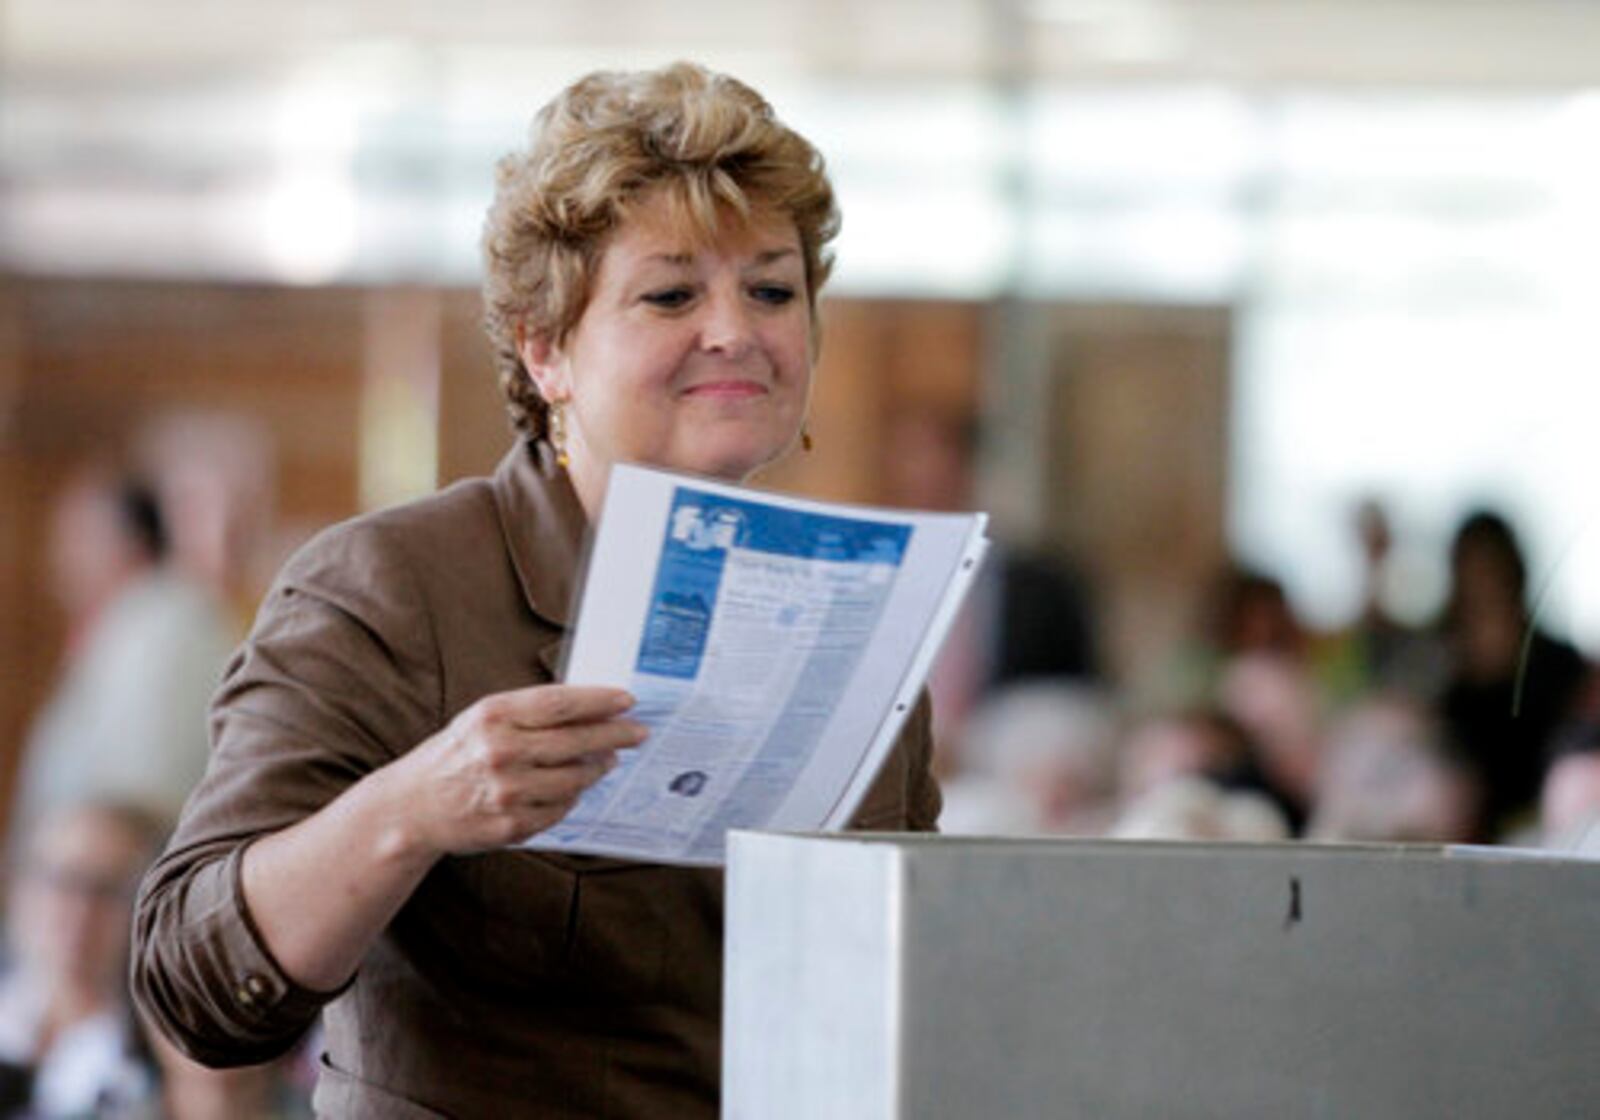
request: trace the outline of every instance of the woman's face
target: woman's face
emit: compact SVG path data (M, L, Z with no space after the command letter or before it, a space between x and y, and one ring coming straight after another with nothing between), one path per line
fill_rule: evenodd
M98 991L117 984L122 974L134 890L147 855L141 843L122 824L91 807L64 810L46 821L30 846L29 861L21 875L11 919L19 953L40 978L59 988Z
M601 493L611 464L627 460L739 481L784 453L794 441L806 412L812 360L810 318L801 245L792 221L758 212L746 226L733 228L706 246L671 222L668 202L659 196L643 201L609 239L599 262L588 307L563 347L525 342L522 355L546 400L565 404L569 466L586 505Z

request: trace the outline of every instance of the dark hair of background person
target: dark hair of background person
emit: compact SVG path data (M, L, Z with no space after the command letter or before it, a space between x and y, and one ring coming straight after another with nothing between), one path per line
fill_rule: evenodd
M117 484L115 496L116 508L123 527L130 540L134 541L153 563L162 563L170 553L170 538L165 518L153 488L139 478L125 478Z
M1296 657L1304 652L1305 636L1282 583L1270 574L1234 561L1224 567L1215 578L1203 621L1206 635L1214 651L1225 656L1248 653L1271 652Z
M1496 561L1509 589L1513 589L1520 600L1525 593L1527 584L1527 570L1525 557L1515 531L1504 516L1492 510L1480 508L1472 511L1461 521L1453 537L1450 553L1452 566L1459 564L1465 553L1475 551Z

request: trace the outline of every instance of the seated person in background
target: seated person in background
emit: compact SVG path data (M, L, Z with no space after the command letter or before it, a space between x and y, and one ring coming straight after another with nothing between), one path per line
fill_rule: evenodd
M965 764L960 774L944 783L944 810L939 820L941 832L972 835L1099 835L1110 823L1116 784L1116 720L1108 697L1090 687L1039 681L1010 687L984 702L967 722L960 751Z
M1217 576L1198 605L1192 635L1176 647L1150 679L1135 684L1142 706L1217 705L1247 730L1254 743L1255 779L1288 816L1296 832L1303 826L1315 771L1321 713L1338 688L1329 688L1337 661L1323 662L1319 655L1326 650L1301 622L1282 582L1266 573L1231 561Z
M1412 565L1395 561L1395 538L1388 512L1380 499L1369 495L1352 508L1349 524L1352 541L1360 558L1362 587L1359 611L1345 626L1311 636L1309 657L1321 689L1335 707L1354 703L1374 692L1401 693L1418 698L1433 697L1441 689L1446 668L1443 644L1432 631L1407 623L1392 609L1392 604L1415 596L1418 582Z
M1221 679L1231 665L1240 658L1263 655L1304 663L1310 641L1280 581L1264 572L1230 560L1209 582L1196 606L1189 633L1155 669L1153 678L1135 684L1145 702L1163 705L1209 703L1214 697Z
M1575 647L1546 633L1527 613L1527 570L1521 547L1508 521L1496 514L1482 510L1466 518L1457 531L1451 550L1452 583L1442 628L1449 652L1450 677L1439 705L1450 742L1480 777L1485 798L1477 835L1484 840L1503 836L1534 814L1554 732L1574 714L1588 667Z
M1135 723L1124 738L1120 748L1119 794L1124 801L1135 799L1170 780L1182 777L1205 777L1221 784L1231 783L1233 776L1249 769L1254 748L1247 732L1232 718L1214 708L1196 707L1146 716Z
M1294 833L1301 833L1313 802L1322 748L1322 698L1304 661L1282 654L1263 652L1239 656L1229 663L1217 685L1217 700L1221 708L1247 731L1256 748L1253 757L1256 782L1286 816Z
M1261 748L1249 729L1226 710L1216 706L1198 705L1147 715L1135 722L1120 746L1119 795L1124 804L1177 777L1202 777L1220 788L1261 794L1276 803L1277 799L1261 767Z
M1088 591L1074 568L1061 558L996 540L930 674L937 769L941 776L958 773L967 763L959 756L965 722L986 697L1012 684L1039 679L1088 683L1100 678L1096 628ZM973 509L977 426L970 418L922 406L892 415L882 444L885 499L890 505L934 511L964 511Z
M1558 753L1547 774L1541 792L1538 844L1546 848L1600 857L1600 724L1586 723L1571 728L1558 739Z
M1289 837L1288 821L1266 793L1256 760L1257 747L1246 728L1220 709L1200 706L1149 715L1138 721L1126 735L1120 747L1119 808L1108 835L1118 838L1279 840Z
M1361 702L1338 718L1329 732L1317 778L1314 811L1306 835L1312 840L1390 842L1459 843L1473 838L1479 794L1471 775L1448 757L1437 722L1421 703L1396 694Z
M1126 805L1107 835L1116 839L1276 842L1290 839L1287 821L1270 800L1255 792L1227 790L1202 777L1179 777L1161 784Z
M25 841L11 891L8 919L11 955L0 988L0 1114L48 1117L125 1115L155 1098L155 1072L141 1056L126 992L127 941L133 898L138 878L158 850L163 830L158 822L132 806L110 802L87 802L51 810Z
M144 1035L161 1073L160 1114L163 1120L308 1120L312 1115L310 1100L310 1081L314 1076L315 1056L309 1051L316 1043L315 1030L291 1056L274 1063L216 1070L202 1065L183 1055L158 1031L151 1030Z
M11 822L11 836L25 836L37 818L54 807L97 797L129 802L172 820L207 766L206 709L234 640L230 624L210 592L169 566L166 523L152 493L139 482L90 467L77 474L59 498L48 541L52 590L68 617L67 651L58 683L30 729L24 749Z

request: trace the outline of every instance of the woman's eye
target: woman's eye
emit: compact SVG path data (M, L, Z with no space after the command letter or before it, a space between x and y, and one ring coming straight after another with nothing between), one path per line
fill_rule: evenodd
M795 296L794 288L785 284L757 284L752 289L752 296L759 302L775 306L780 306L791 302Z
M692 299L693 293L687 287L676 287L647 293L643 298L645 302L657 307L670 310L683 307Z

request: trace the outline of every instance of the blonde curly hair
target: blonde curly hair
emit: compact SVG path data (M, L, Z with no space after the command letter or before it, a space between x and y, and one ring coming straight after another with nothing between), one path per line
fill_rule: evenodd
M518 353L519 332L563 345L585 310L605 242L644 194L663 191L695 236L709 243L726 220L746 221L758 208L793 219L802 249L814 333L817 295L833 266L827 246L839 230L839 215L821 155L808 141L782 123L762 96L736 79L682 61L653 71L592 73L572 84L541 109L531 127L528 146L503 158L498 164L496 194L486 216L483 238L485 324L514 426L532 438L547 433L548 409Z

